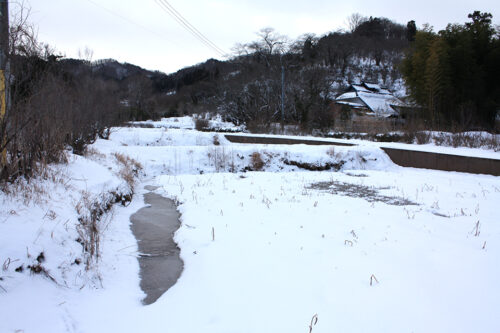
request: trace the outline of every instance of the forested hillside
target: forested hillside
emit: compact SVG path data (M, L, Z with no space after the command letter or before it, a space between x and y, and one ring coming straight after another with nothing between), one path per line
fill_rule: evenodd
M227 60L221 61L212 59L169 75L110 59L92 61L90 52L84 60L66 59L56 54L50 47L36 40L35 28L22 18L12 24L10 31L10 106L0 125L0 148L7 153L0 178L9 179L31 174L38 162L47 163L64 160L64 150L70 148L76 153L82 154L87 143L93 142L97 136L106 137L111 127L129 120L157 119L161 117L204 113L219 114L226 120L245 127L254 132L269 132L276 129L278 124L291 126L304 133L329 131L341 120L352 118L352 110L333 105L332 100L351 83L366 81L386 87L413 107L409 117L397 124L411 125L415 129L461 130L480 129L494 130L500 103L499 67L500 51L499 29L492 23L492 14L476 12L469 15L470 21L462 25L454 24L437 33L426 24L420 31L413 20L403 25L386 18L363 17L355 13L348 18L349 30L337 30L321 36L305 34L293 41L271 28L260 29L254 41L236 45Z
M251 129L264 131L273 122L280 122L284 118L285 123L295 124L306 130L329 128L333 125L334 118L330 108L331 99L350 83L364 80L379 83L404 95L403 83L398 67L404 57L404 52L415 32L413 22L408 27L384 18L365 18L355 14L349 18L350 31L337 31L321 36L306 34L292 41L271 28L264 28L257 33L257 39L253 42L237 45L234 49L235 54L230 60L223 62L212 60L180 71L168 77L162 85L169 93L169 97L166 101L169 114L181 114L193 112L216 111L237 124L245 123ZM282 96L284 105L284 114L281 113Z
M421 107L421 117L426 120L428 126L457 125L464 129L473 128L492 128L497 114L500 109L500 30L492 25L492 14L476 11L468 16L470 21L463 25L455 24L448 25L446 29L435 33L431 27L426 27L416 33L416 38L403 62L402 70L408 87L413 98Z

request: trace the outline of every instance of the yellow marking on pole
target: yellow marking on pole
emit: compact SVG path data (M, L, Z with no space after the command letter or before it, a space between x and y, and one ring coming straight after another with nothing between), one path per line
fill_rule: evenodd
M6 93L5 76L5 72L4 70L0 70L0 117L3 121L3 119L6 113Z
M5 76L5 72L4 70L0 70L0 122L1 124L4 120L6 113L6 91ZM6 163L6 149L5 147L2 151L1 155L0 164L0 169L7 164ZM4 137L0 138L2 141L2 144L6 139L5 135L1 135Z

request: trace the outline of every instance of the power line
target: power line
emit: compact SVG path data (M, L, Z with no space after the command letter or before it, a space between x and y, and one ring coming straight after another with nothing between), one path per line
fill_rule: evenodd
M189 32L200 41L215 52L224 57L226 53L214 43L212 42L188 21L166 0L156 0L157 4L159 4L166 12L180 24Z
M141 25L134 21L126 17L121 15L106 7L105 7L98 3L92 0L85 0L115 16L132 24L144 30L154 34L163 38L169 42L179 47L181 46L177 43L171 40L165 38L165 35L158 32L150 29L142 25Z
M167 0L155 0L156 3L170 16L174 19L184 28L196 38L206 46L216 53L222 56L226 56L226 53L214 43L211 41L197 29L178 12Z
M180 14L167 0L160 0L160 1L168 6L174 14L178 17L189 26L191 30L195 32L210 44L214 48L224 55L226 53L214 43L210 40L204 35L195 27Z
M162 2L155 0L158 5L170 16L175 20L185 29L206 46L212 50L220 55L224 55L224 52L219 49L212 43L203 35L198 31L188 22L173 9L168 3Z

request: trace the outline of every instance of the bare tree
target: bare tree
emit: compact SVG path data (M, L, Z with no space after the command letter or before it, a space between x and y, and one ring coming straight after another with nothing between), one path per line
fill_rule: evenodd
M354 32L359 26L367 20L367 18L363 16L359 13L352 13L346 20L346 24L350 32Z
M74 153L82 153L87 144L93 142L98 135L102 136L108 127L118 124L119 116L119 103L116 84L93 77L90 69L78 73L67 70L59 60L60 56L55 54L52 48L38 41L35 28L28 20L29 9L21 5L18 12L14 14L9 33L10 48L9 53L10 75L7 79L10 89L11 105L0 124L0 150L7 149L7 162L2 171L1 180L11 181L21 176L29 177L35 174L39 167L49 163L66 161L66 147L72 147ZM82 61L80 66L89 67L89 61Z
M282 53L285 51L288 44L288 38L284 35L277 33L274 29L270 27L266 27L257 32L257 36L261 39L251 44L256 50L264 52L268 54Z
M92 66L92 64L94 52L92 49L87 46L85 46L85 48L83 50L79 49L78 52L78 58L83 60L87 65Z
M231 48L231 50L236 57L247 56L249 55L251 51L250 50L248 46L248 44L238 43Z

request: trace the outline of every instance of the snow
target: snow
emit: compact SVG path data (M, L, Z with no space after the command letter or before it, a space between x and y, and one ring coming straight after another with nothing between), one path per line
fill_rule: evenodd
M194 125L195 126L193 117L172 117L168 118L163 118L159 121L151 121L153 120L141 121L131 122L132 125L138 126L142 125L146 125L150 127L168 128L187 129L194 129Z
M368 83L365 82L364 84L370 89L375 90L377 93L382 94L390 94L390 91L386 89L380 87L378 84Z
M196 115L190 116L163 118L159 121L154 121L150 120L146 121L139 121L131 122L131 124L135 126L154 127L162 128L181 129L195 129L195 120L198 115L194 114ZM214 131L237 132L241 132L246 128L243 126L237 126L232 123L224 121L221 116L218 114L210 119L206 119L210 122L208 126L210 130ZM203 119L205 117L200 115Z
M378 143L376 146L383 148L383 147L417 151L428 152L453 155L475 157L481 158L496 159L500 159L500 152L492 150L482 149L463 147L445 147L436 145L431 143L427 144L417 145L413 144L395 143Z
M0 264L11 261L0 273L0 332L306 332L312 316L317 313L319 320L312 332L494 332L499 330L500 229L497 207L500 197L500 177L397 167L392 163L379 147L390 145L357 141L357 147L339 147L292 145L243 145L230 143L220 134L194 131L185 117L152 123L153 128L115 128L109 140L98 140L87 157L71 156L69 165L52 166L55 181L44 179L33 180L33 195L23 203L21 192L0 195ZM142 307L136 242L131 232L129 217L144 205L145 185L158 185L157 193L178 201L182 225L175 235L184 263L184 270L178 282L153 305ZM121 178L113 153L125 154L141 162L145 172L129 206L116 205L104 222L100 262L89 271L73 262L82 256L82 246L76 242L77 206L85 193L96 198L104 192L129 189ZM339 171L309 172L287 164L285 160L321 165L345 161ZM25 265L33 264L41 251L47 259L42 264L58 284L40 274L30 274ZM265 162L262 172L243 172L251 163L251 155L257 151ZM478 149L454 149L477 154L500 154ZM446 152L449 148L410 146ZM22 263L26 267L22 274L13 270Z
M359 108L365 108L365 105L360 103L349 102L345 101L341 101L337 102L337 104L341 104L348 105L352 107ZM373 115L375 115L374 112Z
M336 98L337 100L346 99L350 99L358 97L356 92L347 92L341 95Z
M335 99L340 102L338 103L347 104L341 100L358 98L370 109L380 116L384 116L386 117L397 113L392 107L392 105L400 106L404 106L404 103L394 96L390 94L388 90L380 88L380 85L374 84L364 83L367 88L361 85L351 85L357 91L351 92L347 92L342 94Z
M500 152L491 149L479 148L457 147L452 147L437 145L433 143L419 145L415 144L410 144L395 142L391 142L387 143L383 142L379 142L357 139L345 139L323 138L308 136L303 136L297 137L282 135L254 134L249 134L247 133L243 134L235 133L234 135L260 137L293 138L300 140L307 140L328 142L353 144L363 147L391 148L429 152L472 157L496 159L500 159ZM486 136L491 134L485 133L482 134Z
M365 83L365 84L368 88L377 90L377 91L381 89L379 85L370 83Z
M362 92L371 93L371 91L363 86L364 85L356 85L354 84L352 85L353 87L356 91L357 92Z
M393 96L385 94L369 93L359 92L358 97L372 110L378 114L392 114L397 113L392 109L391 105L402 105L403 103Z

